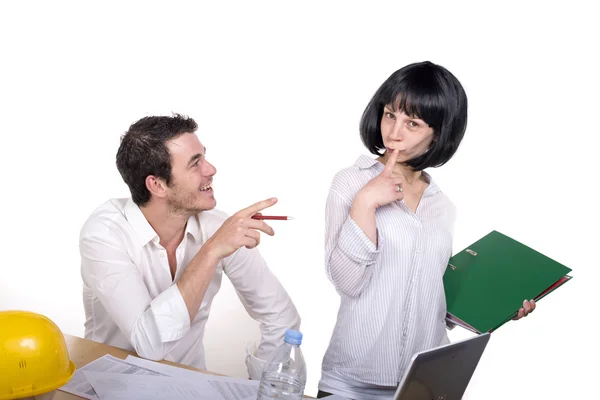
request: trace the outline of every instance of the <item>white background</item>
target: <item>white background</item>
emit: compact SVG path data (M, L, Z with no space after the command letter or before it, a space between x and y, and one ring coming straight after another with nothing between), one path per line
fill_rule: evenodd
M462 81L469 98L469 125L461 149L445 167L428 171L459 208L454 248L456 252L495 228L573 268L573 280L540 302L533 316L508 324L493 335L465 397L471 399L580 399L593 397L598 376L597 308L599 218L597 181L599 65L593 54L598 52L599 28L588 2L505 1L494 5L415 1L365 2L360 7L347 2L221 1L195 5L190 2L3 2L0 8L0 105L2 194L0 309L25 309L47 314L67 333L84 335L78 245L79 228L93 209L110 197L129 196L114 164L120 136L134 120L153 114L186 113L198 120L200 140L208 147L208 158L218 169L214 184L219 208L230 213L272 195L281 199L271 212L297 217L293 222L274 222L275 238L265 237L259 249L291 295L302 315L303 349L308 364L307 394L315 396L322 358L335 321L339 299L325 275L323 261L324 205L333 173L367 153L359 139L358 124L361 113L378 86L395 70L414 61L430 60L448 68ZM205 340L209 369L244 377L244 344L258 338L257 324L248 318L226 279L212 312ZM453 341L470 335L459 328L449 333Z

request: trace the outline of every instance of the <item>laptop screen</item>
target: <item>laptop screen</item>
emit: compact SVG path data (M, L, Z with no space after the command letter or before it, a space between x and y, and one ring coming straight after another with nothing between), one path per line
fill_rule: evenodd
M460 400L465 392L478 363L489 340L490 334L485 333L471 338L442 346L415 354L399 386L395 396L395 400Z

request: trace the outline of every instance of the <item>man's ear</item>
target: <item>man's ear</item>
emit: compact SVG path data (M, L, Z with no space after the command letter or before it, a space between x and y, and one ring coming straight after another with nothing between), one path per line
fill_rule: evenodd
M152 195L158 198L162 198L166 197L167 193L167 186L165 181L161 178L152 175L148 175L145 180L146 187Z

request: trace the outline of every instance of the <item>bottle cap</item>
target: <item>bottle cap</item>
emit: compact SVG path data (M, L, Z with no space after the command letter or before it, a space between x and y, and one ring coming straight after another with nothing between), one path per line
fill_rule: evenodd
M301 332L297 330L290 329L286 331L284 339L285 342L290 344L299 345L303 342L302 341L303 336Z

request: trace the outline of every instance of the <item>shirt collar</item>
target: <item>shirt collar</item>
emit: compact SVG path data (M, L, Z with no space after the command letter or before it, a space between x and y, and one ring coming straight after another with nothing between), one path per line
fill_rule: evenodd
M151 241L158 243L159 239L158 235L147 220L137 204L135 204L131 198L129 198L124 209L125 217L131 225L139 238L142 246L144 246ZM193 237L194 241L198 241L201 237L199 222L196 214L189 217L186 225L185 236L189 234Z
M200 215L198 214L189 217L186 225L186 229L185 236L190 235L191 235L195 242L198 242L201 238L200 226L198 216Z
M375 166L377 164L384 165L377 161L378 160L372 158L365 155L361 155L356 161L354 165L360 169L368 169Z

